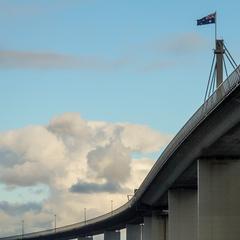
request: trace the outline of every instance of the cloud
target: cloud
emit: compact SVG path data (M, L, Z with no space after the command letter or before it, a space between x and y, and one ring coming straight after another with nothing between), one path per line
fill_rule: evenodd
M65 146L57 137L42 126L31 126L22 129L1 133L0 145L0 149L4 149L4 151L0 151L0 165L4 164L5 168L0 168L0 180L8 185L17 186L28 186L35 185L39 183L50 184L57 174L61 175L63 171L60 166L67 160L65 153Z
M119 184L115 183L111 183L109 182L101 184L95 183L82 182L80 181L75 184L71 186L70 191L70 192L77 193L95 193L102 192L115 193L119 192L117 193L123 192L123 190L120 186Z
M161 134L146 126L125 123L111 124L113 123L87 121L81 118L79 114L75 113L67 113L51 120L47 126L31 126L24 128L0 133L0 164L2 167L0 170L0 180L7 185L16 186L33 186L42 183L48 185L68 188L80 180L87 178L96 183L100 181L119 183L125 183L130 176L131 152L148 153L158 151L170 141L171 136L166 134Z
M41 230L46 227L52 227L54 213L58 214L57 221L59 226L81 221L83 217L83 209L87 208L88 218L110 211L110 202L114 199L114 209L127 201L126 195L132 193L139 185L155 161L149 158L144 159L142 155L158 151L167 144L171 136L159 132L144 125L125 123L112 123L101 121L90 121L81 117L79 113L65 113L60 116L54 117L46 126L36 125L0 133L0 181L9 192L14 188L15 195L23 189L25 193L32 197L30 203L24 203L16 196L16 203L0 202L0 221L7 219L5 225L14 223L19 216L28 222L28 231L34 231ZM41 188L47 188L48 192L39 204L39 197L31 192L34 186L34 192ZM133 153L137 153L138 159L133 158ZM15 227L11 230L17 232Z
M141 45L131 46L128 56L129 60L129 66L131 63L131 68L137 71L140 71L144 73L147 73L155 71L161 71L172 68L176 68L178 66L183 64L183 60L181 57L185 57L184 62L192 62L192 58L191 54L196 54L206 47L210 45L207 39L195 32L181 32L183 33L165 35L157 39L153 39L150 41Z
M17 204L11 204L6 201L1 201L0 204L0 210L4 212L9 215L16 216L18 216L30 211L33 212L40 212L42 208L42 206L41 205L37 203L31 202L21 204L15 203Z
M47 2L48 3L40 2L35 2L37 1L32 2L26 1L28 2L18 2L10 3L12 2L2 0L0 3L0 11L2 15L6 15L7 17L11 16L12 17L35 17L40 15L40 16L47 12L53 12L65 10L68 8L77 7L75 6L79 4L79 1L75 0L68 1L66 0L62 0ZM86 3L89 1L81 1L80 5L81 4Z
M109 71L131 66L132 69L145 71L145 72L169 68L176 65L177 61L170 58L167 54L173 54L176 56L180 56L192 53L195 53L207 45L207 41L203 37L196 33L183 33L176 36L169 36L168 39L163 39L155 41L146 47L146 46L142 48L146 50L137 51L141 56L136 56L120 57L115 59L107 58L100 56L76 56L52 52L34 52L28 51L6 50L0 50L0 69L24 69L47 70L64 70L68 69L81 70L94 70L98 71L100 70ZM160 59L152 55L151 58L147 58L148 62L144 60L149 53L149 49L153 53L163 54ZM148 54L145 53L147 49Z
M17 234L21 232L21 224L17 218L13 216L9 215L4 212L0 210L0 222L1 220L0 229L0 237L5 237L11 235Z
M46 129L59 138L65 144L66 148L71 150L73 151L77 151L78 149L83 147L90 142L91 142L94 137L94 133L88 124L87 120L82 119L78 113L67 113L63 115L52 119Z
M164 39L154 43L153 45L153 49L161 52L165 52L170 53L176 55L185 55L190 53L194 53L201 50L208 44L207 40L200 35L194 32L190 32L188 33L181 33L183 34L169 36L168 39Z
M114 69L126 63L121 60L106 60L102 58L81 56L81 57L74 56L70 55L51 52L39 52L17 51L10 51L0 50L0 68L5 69L36 69L40 70L49 69L73 69L82 70L80 69L101 70Z
M12 51L8 51L0 50L0 68L5 69L40 69L38 70L45 69L77 69L82 70L80 69L93 70L106 70L118 68L120 66L126 63L122 60L106 60L101 58L93 57L79 57L68 55L61 54L57 53L39 52L34 52Z
M147 126L143 125L133 124L123 124L122 127L121 136L124 147L125 146L131 149L131 151L137 151L146 153L158 151L170 141L172 137L170 134L160 134L156 131Z
M109 144L103 147L100 146L93 150L89 152L87 156L89 169L93 171L96 177L101 179L101 178L105 179L109 182L116 183L123 183L129 178L130 174L130 164L131 160L130 153L129 149L124 146L119 139L115 139Z
M0 150L0 154L1 158L0 165L4 167L11 167L20 162L21 162L21 156L17 155L16 153L5 147L1 147Z
M63 55L55 53L28 52L18 51L7 51L1 50L0 53L0 67L3 68L21 68L19 69L30 68L44 69L49 68L62 68L75 67L77 63L77 59L74 58L66 55Z
M155 162L155 160L153 159L146 158L143 158L139 159L134 159L131 163L131 176L127 183L127 186L131 189L137 189L144 179L153 166ZM138 181L135 180L138 179Z

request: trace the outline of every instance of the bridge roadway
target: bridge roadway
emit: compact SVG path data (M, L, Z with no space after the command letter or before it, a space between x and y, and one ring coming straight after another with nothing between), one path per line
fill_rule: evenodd
M145 235L148 231L152 231L152 237L142 237L147 240L156 239L191 239L191 237L186 237L186 233L177 230L184 221L184 217L180 217L180 222L174 221L180 216L174 216L181 213L181 207L185 211L191 208L194 210L189 215L193 220L198 218L195 223L188 219L188 225L184 226L189 228L187 232L192 230L192 239L195 239L197 234L201 234L201 230L205 220L210 221L208 215L204 215L204 221L201 223L201 206L211 211L208 205L212 199L219 203L224 196L214 195L215 190L209 190L208 185L214 186L214 189L218 189L218 182L233 182L227 178L223 181L219 177L219 171L215 178L218 180L211 180L214 175L213 166L207 167L208 161L213 162L222 161L220 165L224 165L226 171L235 171L231 167L227 167L227 161L239 159L240 153L240 67L238 67L218 88L213 94L196 112L183 127L166 148L153 167L131 200L124 205L112 212L87 221L74 224L54 229L22 235L0 238L1 240L30 239L72 239L74 238L85 239L96 234L105 233L105 239L119 239L119 234L115 230L144 223ZM225 239L217 233L222 230L216 226L213 220L210 231L214 231L215 227L217 228L216 234L211 232L211 237L199 237L200 240ZM165 230L167 224L168 232L161 237L159 231L161 223L158 219L167 215L168 222L164 222ZM153 231L154 225L153 222L148 230L148 220L152 218L158 221L158 227ZM112 232L116 235L111 238L106 237L108 232ZM200 178L201 174L208 176L203 182ZM236 237L231 237L228 231L228 239L239 239ZM201 200L203 195L207 196L207 200ZM234 195L233 197L239 201L240 197ZM174 232L178 233L178 238L174 237ZM234 189L229 193L230 189L227 194L234 194ZM233 201L224 199L224 203ZM205 225L203 233L207 232ZM129 238L127 239L138 239L137 237ZM207 194L203 189L208 189ZM209 171L212 171L210 175L207 175ZM238 169L238 164L234 168ZM209 181L205 185L204 181ZM181 192L186 193L181 196ZM188 206L183 205L188 202ZM210 207L214 207L214 202ZM154 214L159 217L154 218ZM233 222L234 227L237 224ZM229 220L233 221L233 217Z

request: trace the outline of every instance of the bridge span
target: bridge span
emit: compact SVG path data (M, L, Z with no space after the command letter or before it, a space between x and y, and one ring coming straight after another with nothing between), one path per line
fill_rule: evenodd
M31 240L54 239L64 240L77 238L81 240L91 239L94 235L104 233L104 240L120 240L120 229L126 228L127 240L227 240L240 240L240 67L238 67L216 90L188 121L165 149L131 200L124 205L112 212L87 221L49 230L2 238L0 240L8 240L27 239Z

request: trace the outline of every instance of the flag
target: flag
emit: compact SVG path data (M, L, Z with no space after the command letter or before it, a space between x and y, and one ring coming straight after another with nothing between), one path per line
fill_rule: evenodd
M197 25L202 25L216 23L216 11L215 13L209 14L209 15L197 20Z

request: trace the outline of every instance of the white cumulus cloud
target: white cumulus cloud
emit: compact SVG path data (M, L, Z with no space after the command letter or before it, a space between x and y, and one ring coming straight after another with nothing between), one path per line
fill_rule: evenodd
M33 198L24 203L17 198L9 204L2 196L2 209L0 209L0 221L6 221L6 225L13 224L20 219L26 219L28 231L38 230L53 226L53 215L57 212L58 226L69 224L83 220L83 209L87 208L88 218L110 211L110 202L114 199L114 209L127 201L127 194L131 194L134 188L138 187L154 163L153 159L142 157L140 155L158 151L168 143L171 137L167 134L163 134L147 126L127 123L112 123L97 121L89 121L81 117L79 113L66 113L52 119L46 126L30 126L20 129L12 130L0 133L0 183L4 185L8 191L26 188L45 186L49 189L47 196L40 202ZM15 228L8 229L8 233L16 233L20 231ZM13 213L12 209L20 209L17 218ZM138 160L132 157L136 151L139 156ZM32 208L37 206L38 211L32 211Z

